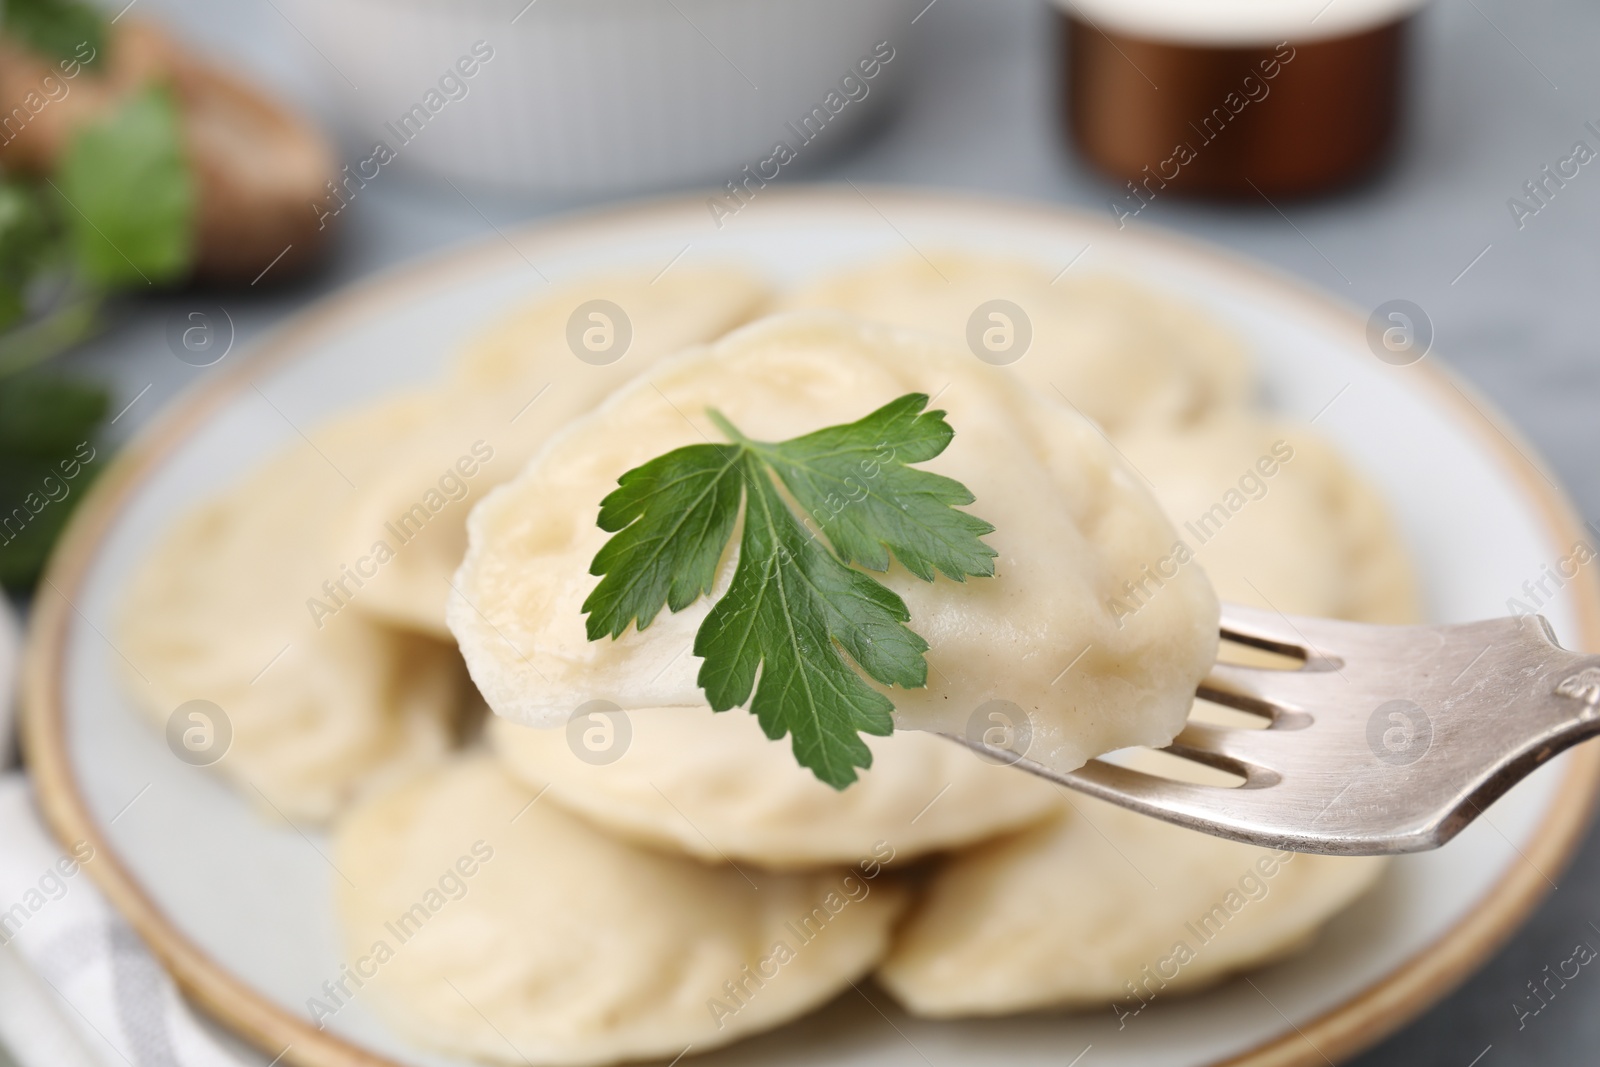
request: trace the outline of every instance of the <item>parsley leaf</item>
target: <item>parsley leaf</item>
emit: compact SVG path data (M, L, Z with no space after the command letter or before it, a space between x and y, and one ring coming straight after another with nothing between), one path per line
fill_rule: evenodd
M188 271L194 257L197 198L195 181L185 159L179 113L170 91L154 85L134 95L103 120L76 133L60 165L59 186L69 205L61 213L70 227L80 269L91 281L113 287L174 281Z
M22 40L31 50L53 59L64 59L76 55L80 46L88 46L95 55L104 48L107 24L104 15L93 5L76 0L6 0L0 7L6 31Z
M926 411L928 396L908 393L858 421L777 443L750 440L716 411L709 413L732 443L695 445L675 450L625 473L600 507L599 526L613 535L596 555L590 572L602 578L583 605L589 640L620 636L631 624L645 630L664 607L676 613L711 591L717 566L744 506L739 555L730 587L701 624L693 650L703 661L698 680L714 710L723 711L747 702L771 740L790 734L796 758L822 781L842 790L872 759L859 735L892 733L892 702L862 678L908 689L926 685L926 642L907 626L910 614L899 595L850 564L885 572L892 557L924 581L993 575L996 552L980 539L994 527L956 507L974 502L972 494L958 481L908 466L940 455L955 435L941 411ZM815 527L811 531L792 508L784 489Z
M105 388L68 379L34 373L0 379L0 455L50 459L71 453L77 444L92 436L106 414L110 399Z
M73 272L65 231L58 214L50 209L57 199L33 184L0 178L0 379L51 357L92 333L99 325L100 292L80 282Z
M33 588L55 542L88 485L103 467L95 442L110 401L105 389L65 379L29 374L0 378L0 510L0 587L22 594Z
M34 191L19 183L0 180L0 331L8 329L25 318L28 311L29 288L56 251L52 223Z
M974 502L972 494L958 481L907 466L932 459L944 451L955 433L939 411L921 413L929 398L912 393L889 403L856 423L828 428L778 445L743 442L771 467L805 512L826 529L827 538L842 560L876 571L888 570L890 550L903 566L924 581L933 581L935 569L960 582L967 576L992 576L995 552L978 539L994 529L989 523L954 508Z

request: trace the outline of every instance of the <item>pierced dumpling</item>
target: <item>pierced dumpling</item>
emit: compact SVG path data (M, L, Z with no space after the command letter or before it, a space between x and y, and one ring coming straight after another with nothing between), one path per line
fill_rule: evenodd
M923 582L894 565L883 579L909 606L912 628L929 641L929 685L891 693L900 727L966 732L998 700L1013 711L1013 747L1026 747L1028 756L1068 769L1101 752L1133 744L1164 744L1181 728L1196 684L1214 660L1218 604L1201 571L1174 559L1176 535L1151 497L1094 426L1067 407L1027 393L994 367L930 338L825 313L768 318L704 349L661 363L648 381L631 384L556 438L521 475L484 498L469 518L469 546L447 617L491 710L528 726L561 726L579 705L601 698L628 709L704 706L691 645L709 604L706 598L613 640L587 641L581 606L595 584L588 567L607 536L594 524L600 503L624 471L680 446L715 438L708 406L771 441L854 420L908 391L936 394L956 432L950 448L924 467L962 481L977 497L970 510L997 526L986 539L999 553L997 578ZM1162 587L1145 609L1131 616L1114 615L1112 596L1135 578ZM720 567L716 593L727 587L734 562L729 552Z
M354 489L381 471L392 444L427 424L431 406L424 396L403 396L309 432L312 444L296 440L243 481L179 519L139 566L122 606L119 643L129 662L128 690L163 727L176 708L193 699L213 702L232 725L232 743L216 767L247 786L245 794L296 819L325 820L374 777L441 758L468 698L459 655L448 644L378 625L349 606L362 592L345 574L324 523L317 519L346 505Z
M786 743L769 741L753 717L738 710L716 714L704 707L640 709L627 714L626 736L619 736L614 724L583 716L567 730L530 729L496 716L489 729L495 749L512 773L536 789L548 786L551 799L614 832L642 842L683 851L706 860L748 860L774 869L852 862L888 842L901 859L970 843L1036 820L1062 807L1058 790L1040 778L983 760L964 747L925 733L911 732L868 738L873 764L850 789L835 791L797 764Z
M688 1045L701 1052L803 1014L850 986L879 961L904 898L879 856L855 868L836 867L785 875L700 862L614 840L512 779L493 759L475 755L435 769L352 808L336 830L337 898L352 970L367 980L361 993L398 1031L441 1052L514 1065L584 1065L680 1055ZM334 1012L341 1005L325 1002L312 1010Z
M936 332L965 347L974 345L991 352L994 360L1007 361L1012 346L1027 346L1008 369L1035 391L1071 403L1114 434L1137 424L1183 425L1212 410L1248 405L1255 386L1244 346L1200 310L1132 282L1075 271L1062 276L1034 262L992 256L936 252L927 258L915 255L824 276L783 299L784 308L831 308L906 327ZM979 308L1003 300L1021 309L1022 319L1005 308Z

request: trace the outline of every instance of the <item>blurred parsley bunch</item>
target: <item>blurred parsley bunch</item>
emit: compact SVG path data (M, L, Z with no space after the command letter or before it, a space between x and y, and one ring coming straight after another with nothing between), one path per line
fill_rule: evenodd
M103 465L104 456L94 440L107 412L108 398L105 390L62 379L31 374L12 377L0 382L0 510L0 586L18 594L31 590L72 509Z
M26 175L0 170L0 584L13 592L30 589L73 504L103 461L93 444L109 402L104 388L41 375L37 366L96 331L107 296L180 281L194 260L197 207L196 182L185 153L178 105L167 86L151 85L117 97L104 112L73 130L51 173ZM99 10L77 0L0 0L0 34L13 49L25 49L51 65L64 62L86 43L97 62L83 64L81 75L97 79L106 62L109 28ZM19 109L31 117L46 107L43 87L0 102L0 119ZM27 123L0 133L0 146L30 133Z

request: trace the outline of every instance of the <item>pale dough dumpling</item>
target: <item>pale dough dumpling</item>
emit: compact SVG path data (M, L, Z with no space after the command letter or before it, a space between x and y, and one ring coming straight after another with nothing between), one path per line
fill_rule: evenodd
M585 751L583 730L532 729L496 716L489 727L494 747L511 772L534 788L549 787L550 798L612 831L646 843L683 851L706 860L747 860L777 869L851 862L888 842L901 859L970 843L1039 819L1063 806L1059 791L1043 779L977 758L969 749L931 735L912 731L867 739L874 763L850 789L835 791L796 763L786 743L769 741L753 717L738 710L717 714L706 708L657 708L628 712L626 741L604 735L622 754L602 764Z
M389 462L355 491L332 531L340 556L362 582L361 595L352 601L355 610L376 621L451 641L443 619L450 578L464 553L466 515L484 493L522 467L532 449L527 439L543 428L530 411L514 425L510 420L515 411L493 397L443 390L433 417L406 437L391 443Z
M692 344L711 341L756 314L767 301L767 290L744 270L679 265L652 282L656 273L612 274L570 282L520 308L467 345L458 360L454 383L435 392L436 416L394 446L384 471L361 484L339 526L343 555L368 578L356 609L391 623L449 640L444 615L450 579L466 550L466 515L485 491L513 476L552 434L662 358ZM593 339L617 344L621 354L612 362L604 351L579 359L567 327L575 311L600 298L623 309L631 336L623 349L618 323L599 319Z
M365 981L359 991L400 1033L444 1053L515 1065L592 1065L701 1052L804 1014L844 990L879 961L905 896L880 861L786 875L693 860L616 841L515 781L492 759L475 755L434 770L352 808L337 828L334 862L345 878L334 879L351 971Z
M712 407L766 440L779 440L856 419L908 392L935 393L956 433L947 451L922 467L962 481L976 496L970 510L997 527L985 540L999 552L996 578L921 582L895 564L882 580L908 603L911 627L930 643L928 687L891 693L900 727L964 732L993 700L1009 701L1031 725L1030 758L1069 769L1102 752L1132 744L1164 744L1181 728L1196 684L1214 660L1218 603L1199 568L1176 568L1151 604L1131 618L1114 619L1109 601L1125 581L1171 557L1177 537L1152 498L1094 426L1063 405L1031 395L994 368L929 337L825 313L763 319L716 344L661 363L648 381L631 384L554 440L518 478L494 491L471 512L468 551L447 616L472 674L493 711L526 725L561 726L579 705L601 698L626 709L704 706L692 641L709 608L706 597L675 614L663 611L643 633L631 628L616 640L587 641L581 606L596 582L588 567L608 536L595 525L599 505L625 471L672 449L721 436L705 412ZM726 553L713 595L727 587L734 560Z
M1395 624L1421 621L1421 613L1414 567L1379 493L1312 428L1249 414L1216 417L1180 433L1153 431L1125 436L1118 441L1124 455L1149 481L1156 496L1224 600L1286 613Z
M1132 1013L1151 1000L1205 987L1235 972L1301 949L1323 923L1371 886L1385 866L1382 859L1295 855L1217 839L1087 798L1073 797L1074 808L1055 821L964 851L936 876L900 932L877 978L909 1011L937 1017L1004 1014L1038 1009L1079 1007Z
M129 691L163 728L178 706L194 699L214 702L231 723L232 741L216 768L243 783L248 798L294 819L323 821L375 777L441 758L467 699L467 684L457 652L447 644L379 626L349 607L362 591L344 577L321 517L335 512L384 465L390 445L427 422L432 407L426 397L407 395L309 432L313 445L296 439L243 481L179 519L138 568L122 606L118 643L129 664Z
M784 308L833 308L905 327L936 332L961 345L1000 346L991 358L1002 359L1031 332L1027 349L1008 368L1035 391L1066 400L1114 434L1137 424L1182 425L1216 409L1247 405L1255 387L1245 347L1207 315L1181 301L1120 278L1072 272L1060 277L1037 263L1001 257L937 251L829 274L785 297ZM1027 327L1002 308L998 319L975 312L995 299L1011 302L1026 316Z
M641 270L597 275L564 282L511 315L471 343L457 359L454 376L459 383L475 388L499 389L532 381L535 387L570 372L573 364L618 367L627 377L637 372L641 363L717 337L761 314L772 297L764 282L747 270L730 266L699 266L677 263L662 272ZM577 317L576 342L589 353L585 361L578 360L569 333ZM596 302L607 302L621 310L624 321ZM612 361L613 346L622 353Z

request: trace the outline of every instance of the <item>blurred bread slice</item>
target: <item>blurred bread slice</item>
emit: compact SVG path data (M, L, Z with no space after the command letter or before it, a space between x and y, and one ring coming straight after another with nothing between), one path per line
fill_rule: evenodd
M305 268L321 257L331 229L317 213L338 173L331 146L317 128L241 78L205 60L155 24L130 15L113 24L102 54L95 54L72 79L64 79L56 59L34 53L0 29L0 114L8 114L50 79L67 87L63 95L39 109L0 149L0 165L12 172L43 177L52 174L76 131L111 114L126 97L150 85L168 85L177 98L187 157L199 188L195 277L216 284L252 283L270 264L274 282Z

